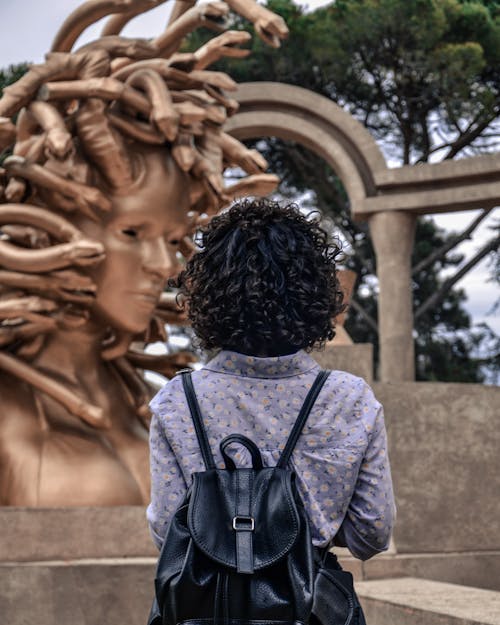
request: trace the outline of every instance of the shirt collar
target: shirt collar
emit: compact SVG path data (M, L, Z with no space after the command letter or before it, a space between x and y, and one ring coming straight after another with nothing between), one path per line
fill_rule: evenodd
M218 354L207 363L203 368L216 372L240 376L260 378L280 378L294 376L311 370L319 367L318 363L307 353L302 350L292 354L282 356L270 357L258 357L227 350L221 350Z

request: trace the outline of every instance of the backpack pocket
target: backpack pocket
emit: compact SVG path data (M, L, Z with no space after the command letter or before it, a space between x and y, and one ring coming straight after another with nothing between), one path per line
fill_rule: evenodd
M353 582L352 575L348 572L341 570L335 570L320 568L317 573L314 588L314 600L312 613L316 618L320 625L355 625L354 615L356 602L354 597Z

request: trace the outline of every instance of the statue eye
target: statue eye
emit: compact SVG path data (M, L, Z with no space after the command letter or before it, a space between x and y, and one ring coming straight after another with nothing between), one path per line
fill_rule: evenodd
M134 228L125 228L127 229L122 229L122 234L123 234L131 238L137 238L138 234L138 230Z

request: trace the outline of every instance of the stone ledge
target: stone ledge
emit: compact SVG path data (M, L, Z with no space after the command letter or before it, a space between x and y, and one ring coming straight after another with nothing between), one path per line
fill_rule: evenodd
M27 625L32 621L33 614L37 614L37 625L52 625L69 621L74 625L94 625L102 621L109 625L143 625L149 609L153 591L153 582L156 559L151 557L133 557L74 560L70 561L30 562L0 564L0 615L11 625ZM500 625L500 592L486 590L416 578L395 578L372 581L356 581L356 588L370 625Z
M120 566L137 565L156 566L158 559L153 557L125 557L121 558L88 558L60 560L34 561L13 562L5 563L0 563L0 574L17 567L67 567L76 566L80 567L91 566Z
M144 506L119 506L117 507L26 508L20 507L0 507L0 562L11 562L61 560L91 558L149 556L154 557L159 554L149 535Z
M367 622L373 625L498 625L500 621L500 592L499 592L409 577L403 578L358 582L356 588L365 612Z
M324 350L320 351L313 351L311 354L321 367L334 370L342 370L362 378L370 385L373 381L373 345L366 343L360 343L349 345L336 345L334 341L326 344Z
M0 623L12 625L31 625L34 621L38 625L56 625L70 623L74 625L142 625L146 623L154 592L155 559L151 558L123 559L116 558L109 560L7 564L0 565Z
M440 553L402 554L381 554L367 561L361 563L361 577L355 579L371 580L393 578L414 577L492 590L500 592L500 551L476 551L472 552ZM347 562L345 568L350 567Z

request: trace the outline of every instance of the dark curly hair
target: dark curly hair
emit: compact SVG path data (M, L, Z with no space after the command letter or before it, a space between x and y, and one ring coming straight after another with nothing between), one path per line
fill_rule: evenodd
M344 309L342 302L343 297L336 274L336 260L341 250L337 242L330 242L328 234L318 223L318 219L311 219L302 214L296 204L282 206L277 202L264 199L239 201L225 212L213 218L201 232L200 251L194 255L171 285L178 288L201 347L208 350L222 348L258 356L276 356L321 347L335 336L333 318Z

